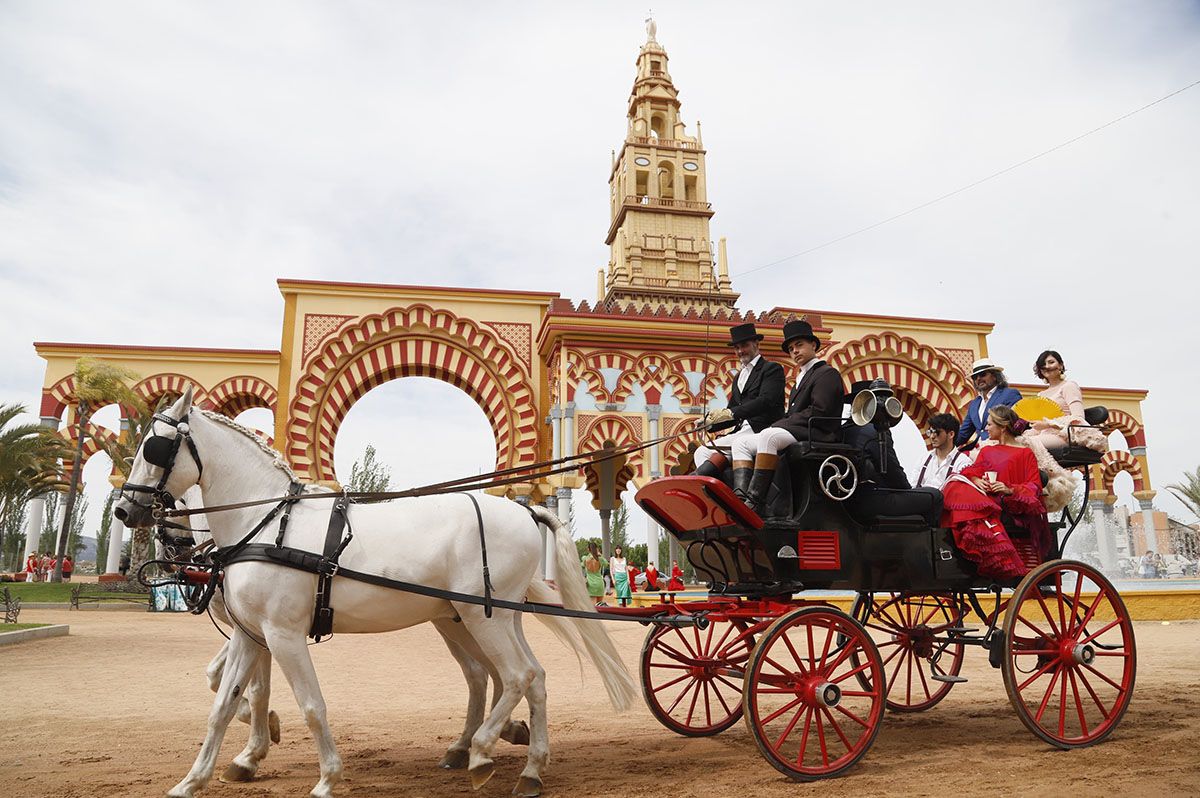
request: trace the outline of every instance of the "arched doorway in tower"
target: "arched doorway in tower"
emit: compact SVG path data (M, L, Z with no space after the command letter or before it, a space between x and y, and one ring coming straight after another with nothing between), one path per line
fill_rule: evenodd
M390 489L397 490L491 472L496 466L496 441L493 429L483 411L471 396L449 383L427 377L404 377L386 382L369 391L350 408L334 442L334 461L337 478L343 485L349 482L354 464L362 459L368 445L375 447L377 461L390 470Z

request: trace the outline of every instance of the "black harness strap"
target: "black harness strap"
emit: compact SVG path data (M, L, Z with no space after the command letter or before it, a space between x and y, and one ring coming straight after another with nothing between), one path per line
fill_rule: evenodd
M473 504L477 518L478 528L481 546L484 599L484 605L485 617L491 618L493 609L492 598L492 586L490 580L490 574L487 557L486 541L482 516L479 504L474 495L468 493L467 496Z
M343 532L348 526L348 505L344 496L337 500L331 513L322 554L316 565L317 583L315 608L309 636L319 643L321 639L332 634L333 626L333 609L331 605L332 577L339 571L338 558L353 537L353 530L343 538Z

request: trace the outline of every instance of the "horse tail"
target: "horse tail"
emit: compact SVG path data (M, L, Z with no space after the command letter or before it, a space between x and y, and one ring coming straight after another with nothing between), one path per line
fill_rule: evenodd
M595 620L584 618L569 619L603 681L613 707L618 711L625 711L633 706L638 694L638 690L606 629ZM555 514L542 507L534 506L528 508L537 522L546 525L555 537L558 597L566 608L594 613L600 618L587 591L578 559L575 544L567 530ZM554 590L538 576L533 580L529 594L532 600L545 602L554 601ZM539 614L539 619L548 625L560 639L574 641L574 636L565 628L567 619Z

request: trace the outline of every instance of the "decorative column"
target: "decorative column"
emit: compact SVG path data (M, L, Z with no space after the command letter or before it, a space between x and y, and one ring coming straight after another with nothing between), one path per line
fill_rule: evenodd
M653 560L661 570L664 564L659 561L659 526L653 518L647 515L647 564ZM662 410L661 404L649 404L647 408L649 423L649 438L653 440L659 437L660 422ZM651 479L656 479L661 475L660 446L650 447L650 473Z
M557 562L556 555L557 536L551 533L544 525L539 524L539 529L542 535L541 560L541 569L544 579L551 581L555 579ZM551 494L544 499L544 506L549 510L557 515L558 498L556 494Z
M45 496L38 496L31 499L28 504L29 514L26 530L26 538L23 556L20 565L23 569L25 562L32 553L36 551L44 522L45 506ZM50 430L57 431L61 420L55 416L42 416L39 421L41 426Z
M556 501L558 517L563 526L563 528L560 533L572 538L572 529L571 529L573 509L572 504L573 498L573 492L571 488L567 487L559 487L556 491ZM547 559L551 562L556 562L555 557L551 556ZM556 572L554 577L557 578Z
M1160 541L1158 541L1154 518L1153 499L1154 492L1149 490L1150 496L1140 495L1136 496L1139 502L1139 506L1142 513L1143 526L1147 548L1158 553L1164 553L1169 540L1161 542L1163 546L1160 550Z
M562 434L563 412L560 406L555 406L550 409L549 423L551 427L552 437L552 459L556 460L562 457Z
M1090 499L1089 503L1097 542L1097 547L1103 570L1108 571L1114 570L1116 566L1116 549L1114 535L1114 523L1112 506L1102 499Z

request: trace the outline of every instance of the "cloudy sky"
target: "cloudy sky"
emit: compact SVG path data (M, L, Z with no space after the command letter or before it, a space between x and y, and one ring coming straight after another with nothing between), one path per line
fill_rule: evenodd
M44 369L29 342L46 340L275 348L283 310L274 280L285 277L546 290L594 301L596 269L606 263L607 169L625 130L625 106L644 29L645 3L0 2L0 401L36 405ZM1082 384L1149 388L1145 407L1153 482L1160 489L1200 463L1191 369L1200 335L1196 305L1200 230L1200 86L993 180L853 238L759 269L905 211L1031 157L1200 80L1200 2L922 3L654 3L653 8L690 130L702 119L715 236L726 236L743 310L777 305L994 321L990 352L1021 381L1042 348L1059 349ZM341 469L375 439L402 485L489 468L494 448L480 410L447 386L409 379L376 390L350 413L336 454ZM1182 516L1182 508L1160 490L1160 505Z

